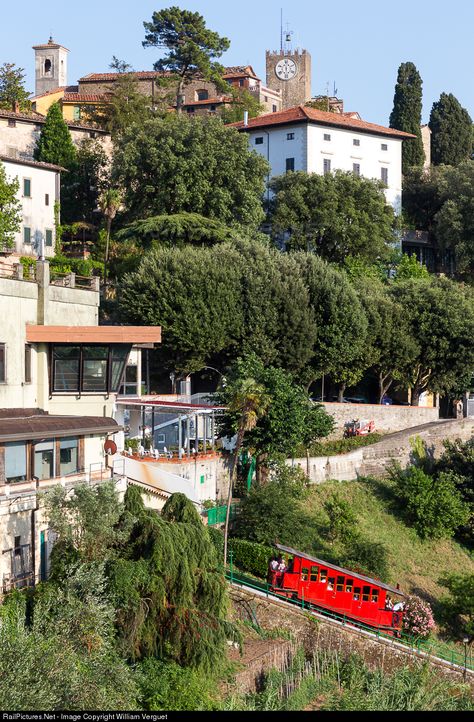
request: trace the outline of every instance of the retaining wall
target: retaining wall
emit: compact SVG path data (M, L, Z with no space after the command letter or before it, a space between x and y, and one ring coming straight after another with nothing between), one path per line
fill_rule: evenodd
M332 437L339 438L346 422L356 419L374 420L377 433L392 433L439 420L439 408L364 404L328 403L323 404L336 423L336 428Z

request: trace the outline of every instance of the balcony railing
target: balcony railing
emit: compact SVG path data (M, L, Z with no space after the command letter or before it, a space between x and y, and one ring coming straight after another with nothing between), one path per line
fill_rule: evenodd
M55 271L51 271L50 280L50 285L71 288L77 288L99 292L100 281L99 277L95 276L91 277L87 277L79 276L72 272L64 273Z

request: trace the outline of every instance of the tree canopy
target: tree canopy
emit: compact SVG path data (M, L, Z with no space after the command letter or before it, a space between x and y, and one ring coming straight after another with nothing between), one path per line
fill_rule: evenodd
M311 251L332 262L342 263L348 255L361 257L371 262L387 254L388 246L393 240L394 211L387 203L380 182L358 177L351 173L337 171L333 174L320 175L301 172L289 173L273 180L271 186L275 194L271 216L273 236L284 237L287 249Z
M0 162L0 248L13 248L16 233L20 230L22 221L21 208L21 204L18 198L19 183L18 179L8 180L4 164Z
M15 64L9 63L4 63L0 68L0 108L9 110L13 110L17 102L20 111L28 111L31 106L29 99L30 95L24 86L25 73L23 68L17 68Z
M173 248L182 248L188 245L206 247L232 240L237 237L235 232L218 220L206 218L200 214L185 212L171 215L152 216L143 220L136 221L126 226L114 235L117 241L134 241L140 248L147 249L158 246L163 246Z
M177 79L176 102L177 109L179 113L183 105L183 92L186 85L196 78L212 81L219 87L225 87L225 83L222 79L223 68L215 61L230 47L230 41L207 28L205 20L199 13L181 9L175 5L169 8L154 12L151 22L144 22L146 33L143 46L166 48L167 55L153 64L156 71L171 73Z
M169 114L166 118L156 118L124 132L117 144L113 167L115 180L125 189L125 202L128 220L143 220L150 216L196 213L211 219L216 219L229 226L256 229L264 218L261 200L268 167L266 161L259 155L249 150L248 139L233 129L226 128L220 119L209 117L191 118Z
M472 120L467 110L463 108L457 98L452 94L442 93L439 100L433 104L430 117L429 126L432 132L431 142L432 154L432 164L456 165L472 157Z
M63 118L61 109L59 103L55 102L50 106L36 146L34 154L35 160L58 165L63 167L68 170L75 168L77 157L77 153L67 125Z
M402 149L402 168L404 173L411 167L415 166L420 167L424 164L424 153L421 132L422 110L422 79L414 63L407 62L400 65L395 90L393 109L389 121L390 127L399 130L416 135L416 140L404 141Z

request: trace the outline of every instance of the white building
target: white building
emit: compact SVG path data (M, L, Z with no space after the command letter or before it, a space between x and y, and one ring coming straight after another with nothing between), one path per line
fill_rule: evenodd
M250 147L267 159L271 167L270 179L290 171L324 174L337 170L348 171L367 178L382 181L386 187L387 202L392 205L397 213L401 213L402 183L402 142L415 137L407 133L366 122L351 114L324 112L301 105L281 112L266 115L233 125L240 131L248 133Z
M98 326L99 290L98 279L78 279L73 275L51 275L48 261L38 261L34 274L24 278L22 265L0 266L0 465L0 592L32 584L47 576L52 540L38 494L59 483L71 492L76 484L86 482L96 484L113 476L107 454L115 452L122 428L114 418L117 395L132 346L142 344L152 346L161 340L161 328Z
M25 256L40 256L51 257L55 255L55 205L60 199L60 178L61 168L54 165L7 157L0 154L0 162L4 165L8 181L17 179L19 183L17 196L21 204L22 224L17 234L12 248L0 248L0 253L13 253Z

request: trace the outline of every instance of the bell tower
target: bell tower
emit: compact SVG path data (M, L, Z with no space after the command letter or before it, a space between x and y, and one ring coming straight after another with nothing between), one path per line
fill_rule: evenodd
M67 85L67 62L69 50L58 44L56 44L51 36L47 44L32 46L35 53L35 96L41 95L56 88Z
M294 33L289 30L283 31L283 13L282 15L280 51L266 51L266 86L277 91L281 91L283 110L300 104L304 104L311 99L311 54L305 50L293 49L292 37Z

